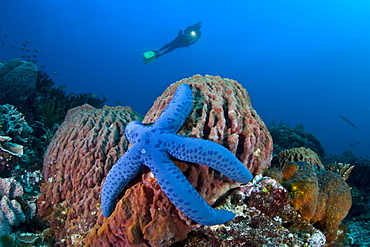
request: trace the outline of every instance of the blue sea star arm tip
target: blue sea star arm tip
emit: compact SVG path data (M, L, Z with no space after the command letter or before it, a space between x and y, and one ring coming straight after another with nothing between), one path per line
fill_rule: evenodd
M180 129L183 123L190 112L192 108L192 92L188 84L181 84L177 89L172 99L165 109L161 114L159 118L155 121L154 126L164 130L170 131L175 133Z

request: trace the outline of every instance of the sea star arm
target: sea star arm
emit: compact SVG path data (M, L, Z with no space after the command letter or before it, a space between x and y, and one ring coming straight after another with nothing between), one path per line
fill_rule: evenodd
M219 171L225 175L239 182L246 183L252 180L253 177L249 171L229 150L222 146L211 141L197 138L192 138L175 135L166 135L167 151L174 157L184 161L202 164L206 165Z
M224 223L234 218L235 214L229 211L213 209L199 194L194 188L183 174L170 159L169 155L163 150L161 150L152 155L150 155L144 159L145 164L149 167L161 188L166 194L172 202L178 208L191 219L200 224L205 225L214 225Z
M129 149L128 149L124 155L114 164L112 168L109 172L105 181L102 188L101 203L102 212L105 217L109 217L113 211L115 206L117 197L122 191L128 182L135 177L144 166L140 159L139 152L139 146L134 145Z
M179 130L186 118L189 114L192 108L192 92L188 84L181 84L177 89L172 99L160 116L154 123L154 127L171 132L175 133Z

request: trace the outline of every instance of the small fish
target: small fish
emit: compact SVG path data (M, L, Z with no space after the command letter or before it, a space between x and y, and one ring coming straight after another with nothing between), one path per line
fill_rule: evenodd
M123 104L119 101L115 101L114 103L117 105L121 106Z
M3 47L5 44L3 41L2 43Z
M30 52L30 50L26 49L23 51Z
M3 37L5 38L9 35L5 35Z
M32 41L31 40L27 40L26 43L32 43Z
M24 43L21 45L25 47L28 45Z
M38 67L40 68L47 68L43 65L42 65L40 66Z
M69 93L68 96L69 98L73 98L77 96L76 95L75 93Z
M15 47L16 46L12 46L10 47L14 49Z
M52 74L57 75L58 75L58 72L57 71L53 71Z
M89 96L89 98L98 100L99 98L100 97L96 94L91 93Z
M32 57L37 58L37 56L36 55L32 55Z
M24 48L20 48L20 50L25 51L25 49Z
M32 50L37 53L40 51L36 50Z
M348 119L343 116L340 114L339 115L341 119L342 119L349 124L354 128L357 130L358 130L357 126Z
M27 57L23 55L22 54L21 58L24 59Z
M59 89L64 89L68 86L64 85L62 85L57 88Z

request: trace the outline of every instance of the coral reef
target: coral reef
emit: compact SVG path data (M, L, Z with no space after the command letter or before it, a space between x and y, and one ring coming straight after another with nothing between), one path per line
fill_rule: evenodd
M143 120L140 116L128 107L105 107L98 109L88 105L84 105L70 110L67 115L65 120L58 130L51 142L45 155L43 174L45 182L41 187L42 194L38 199L38 215L48 221L59 245L69 246L80 241L91 229L95 224L100 213L100 197L101 183L113 164L127 148L128 144L124 135L124 130L127 123L136 120Z
M114 162L123 154L127 144L123 131L124 124L112 125L110 130L117 139L113 142L105 136L107 130L101 126L110 126L106 122L114 111L106 109L104 117L99 115L95 120L77 115L72 122L72 116L76 109L69 113L53 140L45 157L43 174L46 182L42 187L42 194L38 201L41 217L46 217L56 234L55 237L59 245L71 245L83 242L86 246L93 245L108 244L116 246L143 246L156 245L167 246L174 242L185 238L187 233L197 225L177 210L159 187L149 170L145 169L143 174L130 182L111 217L105 219L101 214L98 202L101 182ZM269 163L272 153L272 140L262 120L252 108L248 94L237 82L219 77L197 75L180 81L170 86L157 100L142 122L148 124L155 121L171 99L178 85L185 83L192 85L194 100L193 109L178 134L186 136L208 139L223 145L233 152L248 169L255 174L262 173ZM212 206L220 196L240 185L208 167L174 160L174 162L200 194ZM97 110L90 107L85 114L92 118ZM97 220L97 225L92 228Z
M236 219L228 223L210 227L204 226L193 229L185 240L171 245L173 247L182 247L215 246L219 247L240 246L324 246L326 242L324 234L312 226L309 221L303 218L289 203L289 198L288 191L273 179L266 177L256 177L254 181L234 190L226 199L224 203L216 208L232 210L237 215Z
M18 59L13 59L2 64L0 68L0 104L8 103L12 104L16 104L24 101L32 95L35 91L36 87L37 71L38 69L36 65L30 62L22 61Z
M274 121L269 125L269 130L273 139L274 145L274 154L278 154L283 151L289 149L303 147L309 148L315 152L321 159L325 157L325 152L319 140L311 133L306 132L303 125L299 124L294 128L291 127L281 122L278 126Z
M114 210L117 198L128 182L138 175L146 165L153 174L156 181L174 205L179 209L189 218L202 225L212 225L221 224L229 221L236 216L231 212L226 210L215 210L203 199L172 161L170 157L192 163L199 163L210 167L220 172L224 175L240 183L249 183L253 177L249 171L228 149L214 142L198 138L184 137L176 134L192 109L192 92L189 84L181 84L170 102L161 115L152 125L147 126L137 121L132 122L127 125L125 130L127 139L132 145L122 157L117 161L109 172L102 188L101 208L104 216L109 217Z
M351 207L352 201L350 188L344 180L339 174L329 171L321 170L317 169L316 159L311 156L306 161L316 161L312 164L303 161L299 161L287 163L284 155L280 155L282 164L278 162L273 164L271 169L266 172L266 175L275 178L287 188L290 193L290 201L294 208L300 212L304 218L316 224L325 233L328 243L337 239L339 226L341 222L347 215ZM289 150L283 153L289 157ZM298 150L293 148L292 153ZM300 157L308 157L304 155Z
M25 169L31 172L42 169L43 156L51 139L59 125L63 120L68 110L74 107L88 103L95 107L102 107L106 99L90 93L78 94L68 94L63 90L64 86L56 88L54 82L50 79L46 73L37 70L37 68L34 64L16 59L0 63L0 88L2 89L0 93L0 103L8 103L1 108L0 115L0 135L6 135L12 137L13 141L24 146L24 154L19 161L19 169L11 172L16 176L26 175ZM16 83L29 83L20 87ZM17 97L12 93L16 94L20 93L23 96ZM7 81L4 85L4 77ZM11 93L6 92L11 90Z
M233 152L246 167L255 174L263 172L271 159L272 145L271 138L263 122L252 108L248 94L237 81L218 77L197 75L173 84L158 98L145 117L143 123L148 125L157 119L170 101L177 87L183 83L190 84L193 91L194 102L192 110L178 134L186 136L208 139L223 145ZM155 245L167 246L186 237L187 232L196 226L177 210L162 191L149 173L142 176L142 180L126 190L124 197L118 203L114 212L111 217L103 221L103 226L97 227L86 237L85 244L90 245L97 242L102 243L122 244L116 246L144 246ZM237 187L239 184L221 175L218 172L203 165L191 164L175 160L175 163L203 198L212 206L218 199L232 188ZM122 232L115 229L128 229Z
M54 83L48 76L48 75L40 71L39 72L37 77L35 98L37 103L32 106L39 113L40 117L39 121L43 122L46 127L50 129L56 124L61 124L64 119L68 110L81 105L88 104L94 107L98 108L102 107L106 99L104 98L100 99L97 95L91 93L75 94L68 94L63 90L63 86L56 88L54 87Z

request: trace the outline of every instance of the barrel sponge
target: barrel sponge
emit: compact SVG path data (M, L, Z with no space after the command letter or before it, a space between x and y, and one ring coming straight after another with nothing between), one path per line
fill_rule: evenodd
M0 68L0 85L1 89L0 94L0 103L11 103L15 104L21 102L25 100L34 93L36 89L37 73L38 68L34 63L22 61L18 59L13 59L2 64Z

